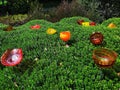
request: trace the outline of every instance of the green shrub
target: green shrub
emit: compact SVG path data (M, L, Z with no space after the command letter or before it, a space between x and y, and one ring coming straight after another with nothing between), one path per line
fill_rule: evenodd
M66 17L70 17L73 16L73 13L76 17L78 14L77 15L78 11L77 10L79 9L79 13L81 13L81 17L83 13L85 13L85 9L84 9L84 6L81 5L78 5L78 3L76 1L73 1L70 3L68 1L64 0L61 2L61 4L56 8L56 12L54 13L54 11L52 12L55 18L59 20ZM78 7L79 6L79 7ZM77 11L77 12L76 12Z
M114 23L119 29L120 25L120 18L119 18L113 17L115 18L111 18L107 20L106 19L103 23L102 21L102 25L107 26L111 23Z
M23 49L24 57L22 62L18 66L12 67L7 67L0 65L0 74L1 72L0 80L1 80L0 84L0 88L1 90L5 89L22 90L92 90L90 89L97 90L118 90L120 87L120 79L116 76L114 72L120 72L119 68L116 68L115 71L114 71L110 69L101 69L96 66L93 61L92 56L92 52L95 48L102 47L110 48L118 53L118 55L120 54L119 50L120 46L119 43L120 39L119 35L120 31L119 28L113 29L112 30L102 25L100 25L93 27L84 27L77 24L76 21L78 18L82 18L83 17L73 17L69 18L66 18L56 23L52 23L42 20L34 20L27 23L21 26L17 27L16 26L16 31L4 32L6 31L0 31L0 43L1 41L0 50L0 57L6 49L11 48L21 48ZM96 31L100 31L104 36L104 41L107 44L103 44L99 46L95 46L90 42L89 38L91 33ZM70 47L68 48L65 47L65 42L63 42L59 37L59 32L67 30L71 31L71 35L72 35L71 39L69 42ZM54 27L57 31L57 33L53 35L50 35L46 34L46 30L50 27ZM30 25L40 24L41 28L38 30L30 30ZM116 64L120 62L120 56L118 56ZM85 18L84 18L87 22L90 19ZM70 20L70 25L69 23Z
M4 28L6 26L8 26L2 23L0 23L0 28Z
M0 22L5 23L3 24L14 25L12 26L24 24L25 22L29 21L29 17L30 18L27 14L18 14L16 15L12 15L0 17Z
M37 1L31 2L30 6L30 10L29 10L28 14L31 18L32 19L45 19L45 12L43 10L43 5L41 4L36 0Z
M104 19L102 15L101 17L101 14L99 10L99 5L100 7L101 3L99 0L76 0L78 3L84 6L86 12L84 13L86 14L82 15L94 21L98 22L102 22Z
M102 18L97 10L97 9L99 6L99 2L98 2L94 0L90 1L86 0L87 1L83 0L74 0L71 2L66 1L68 0L63 0L60 5L56 8L56 10L53 9L53 11L50 10L49 12L51 17L52 16L54 20L55 18L57 22L58 21L63 18L67 17L76 16L84 16L90 18L92 20L99 22Z
M103 19L100 15L100 14L97 9L98 9L99 5L99 4L100 3L95 0L89 1L87 0L87 3L85 0L81 1L83 0L73 0L70 2L66 1L68 0L64 0L60 3L61 4L56 7L48 9L49 8L45 9L43 8L43 4L42 6L38 1L36 1L31 4L31 7L29 13L32 17L32 19L42 19L40 18L48 20L52 22L56 22L62 19L63 18L74 16L84 16L91 19L92 20L98 22L102 21Z

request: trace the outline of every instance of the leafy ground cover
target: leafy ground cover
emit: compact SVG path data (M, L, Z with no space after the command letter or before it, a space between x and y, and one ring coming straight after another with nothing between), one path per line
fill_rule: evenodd
M92 26L86 27L79 25L75 22L79 19L83 19L86 21L90 21L89 19L81 17L72 17L70 18L65 18L60 21L61 22L53 23L43 20L34 20L27 23L18 27L13 27L16 29L15 30L7 32L2 30L2 28L6 26L2 24L0 24L0 56L3 54L6 49L11 48L22 48L23 50L24 57L22 62L17 66L13 67L6 67L2 65L0 65L0 90L9 90L7 89L16 90L118 90L120 87L120 77L115 73L120 72L119 68L120 68L120 30L119 25L120 21L119 18L111 19L105 21L101 24L97 24L97 26ZM96 66L92 58L92 51L97 48L100 48L98 47L103 47L108 48L117 52L118 56L117 61L114 66L114 70L112 69L102 69ZM98 31L102 33L104 37L104 41L102 45L96 46L91 43L89 39L90 36L94 31ZM65 47L65 42L61 41L59 37L59 33L62 31L67 31L68 29L71 33L71 39L69 42L69 48ZM57 33L53 35L49 35L45 32L49 28L53 28L57 30ZM114 21L118 28L115 28L111 29L106 26L113 21ZM38 30L31 30L30 27L31 26L36 24L40 24L41 28Z

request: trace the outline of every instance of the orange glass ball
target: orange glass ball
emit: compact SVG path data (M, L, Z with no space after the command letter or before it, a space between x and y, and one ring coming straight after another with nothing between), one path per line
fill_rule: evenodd
M69 40L70 40L71 35L70 31L64 31L60 33L60 39L66 42Z
M102 44L103 38L103 37L102 33L98 32L94 32L90 37L90 39L91 43L95 45L99 45Z
M107 26L110 28L116 28L116 25L113 23L111 23Z
M106 68L113 66L113 65L115 62L117 57L117 53L111 50L104 48L99 48L95 50L94 49L92 57L94 60L95 64L99 66L99 67Z

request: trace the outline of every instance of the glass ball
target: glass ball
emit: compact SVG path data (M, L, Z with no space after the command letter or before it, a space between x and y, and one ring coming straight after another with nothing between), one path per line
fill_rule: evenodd
M91 43L95 45L99 45L102 44L103 40L103 36L102 33L98 32L94 32L94 33L90 35L90 39Z
M110 67L113 66L114 62L115 63L117 57L117 53L114 51L104 48L97 48L99 49L95 49L93 52L93 53L92 57L96 65L97 65L104 68L106 67Z

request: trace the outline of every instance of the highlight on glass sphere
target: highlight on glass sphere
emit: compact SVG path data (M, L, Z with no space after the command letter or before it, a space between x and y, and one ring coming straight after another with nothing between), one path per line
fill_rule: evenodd
M117 57L117 53L114 51L110 50L106 48L98 48L99 49L95 49L93 52L93 53L92 57L96 65L98 65L100 67L104 68L108 68L113 66L115 62Z
M65 42L67 42L69 39L70 41L71 35L70 31L62 31L64 32L60 32L60 39L64 41Z
M95 45L99 45L102 44L103 40L103 38L104 38L102 33L98 32L94 32L94 33L90 35L90 39L91 43Z
M9 49L5 51L1 57L1 64L5 66L15 66L20 63L23 57L23 54L22 49Z

